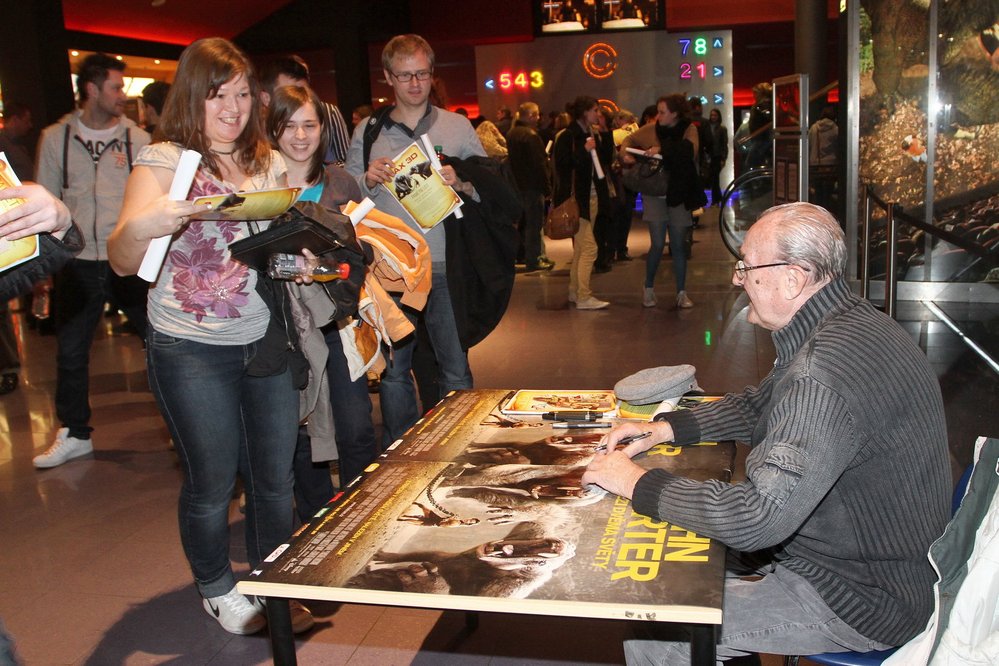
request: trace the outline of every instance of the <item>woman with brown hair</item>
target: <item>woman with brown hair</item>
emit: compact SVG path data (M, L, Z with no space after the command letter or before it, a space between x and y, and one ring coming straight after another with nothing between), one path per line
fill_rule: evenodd
M292 533L292 462L298 429L298 394L283 344L288 343L286 324L270 312L282 312L282 289L268 289L268 279L231 257L227 246L269 223L200 220L192 203L170 201L167 194L183 150L191 148L203 156L187 198L285 186L285 160L268 145L259 111L258 86L251 63L237 47L222 38L206 38L192 43L182 54L157 132L167 140L140 150L128 182L117 227L108 242L110 265L122 276L136 273L151 238L174 236L159 278L149 289L147 359L149 383L172 436L184 476L178 505L181 541L206 611L231 633L248 634L261 630L266 623L259 600L250 601L235 589L236 580L230 563L228 514L238 474L246 490L246 546L250 567L255 567ZM293 603L293 627L302 631L312 626L312 617L305 608Z
M704 195L696 169L695 157L699 151L698 128L687 119L688 103L683 95L673 94L658 98L656 122L644 125L623 140L619 157L625 165L635 164L635 157L625 150L630 147L644 150L648 156L659 155L663 161L663 168L669 172L669 184L666 196L660 197L643 195L643 218L649 225L651 244L646 263L646 273L643 294L643 307L654 307L657 303L654 288L654 281L662 256L668 231L677 292L676 301L677 308L691 308L693 304L686 292L687 235L694 222L690 213L705 203Z

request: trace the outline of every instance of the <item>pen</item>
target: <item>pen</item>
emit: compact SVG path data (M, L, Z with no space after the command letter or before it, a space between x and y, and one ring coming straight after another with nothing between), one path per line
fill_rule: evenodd
M554 429L582 429L605 428L609 428L612 424L608 422L596 422L574 421L558 421L551 424Z
M652 435L652 431L646 431L641 433L627 436L618 441L617 444L627 444L647 438Z
M618 441L616 445L624 445L650 437L653 433L650 431L646 431L644 432L627 436ZM606 444L597 448L598 451L607 449Z
M542 414L542 420L565 421L596 421L604 416L601 412L592 410L561 410L559 411L550 411Z

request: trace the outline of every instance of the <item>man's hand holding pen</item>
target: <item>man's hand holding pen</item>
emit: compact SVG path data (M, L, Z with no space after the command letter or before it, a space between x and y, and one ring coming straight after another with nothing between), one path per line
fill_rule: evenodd
M598 485L608 491L629 499L633 496L635 485L647 471L633 462L632 458L660 443L672 440L673 434L670 425L665 422L651 422L647 423L626 423L616 428L602 438L595 455L582 476L583 483L592 483ZM624 444L624 448L618 448L618 444Z

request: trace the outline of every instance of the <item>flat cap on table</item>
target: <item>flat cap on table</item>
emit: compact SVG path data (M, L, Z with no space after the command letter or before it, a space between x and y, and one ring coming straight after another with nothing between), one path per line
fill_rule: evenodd
M695 379L696 368L691 365L678 365L676 366L663 366L645 369L624 378L615 384L614 391L617 397L630 403L639 405L657 403L668 399L681 397L688 392L701 390Z

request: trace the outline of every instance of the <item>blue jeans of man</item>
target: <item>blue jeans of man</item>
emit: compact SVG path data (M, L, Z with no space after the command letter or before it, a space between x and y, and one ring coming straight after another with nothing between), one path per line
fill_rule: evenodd
M106 261L73 259L55 277L55 313L57 324L57 373L55 403L57 417L72 437L88 439L92 430L90 425L91 411L89 400L89 357L95 333L106 302L112 299L116 278ZM145 304L134 303L125 313L141 332L145 326Z
M432 272L432 286L423 316L439 368L439 382L441 396L452 390L473 388L473 381L466 350L462 348L451 303L444 264L434 262ZM388 366L380 383L380 399L384 430L383 442L389 444L403 435L420 417L415 385L412 373L412 358L416 341L413 337L395 346L386 355ZM396 302L415 326L418 318L418 313L403 305L397 297Z
M271 377L251 377L245 372L256 351L256 344L215 346L174 337L149 328L147 347L147 362L150 386L171 433L184 475L178 509L181 541L199 590L205 598L227 594L236 584L229 557L228 511L238 474L243 480L246 496L246 544L248 561L253 568L291 534L293 483L292 466L298 428L298 392L293 388L290 370Z
M739 553L730 552L727 564L723 603L723 622L718 633L717 654L719 662L755 652L802 655L831 652L884 650L889 646L867 638L838 618L806 580L780 565L747 571ZM662 666L686 665L690 663L689 638L670 628L640 625L638 630L653 635L625 641L625 656L627 665ZM747 574L754 574L751 578L763 577L758 580L746 579Z

